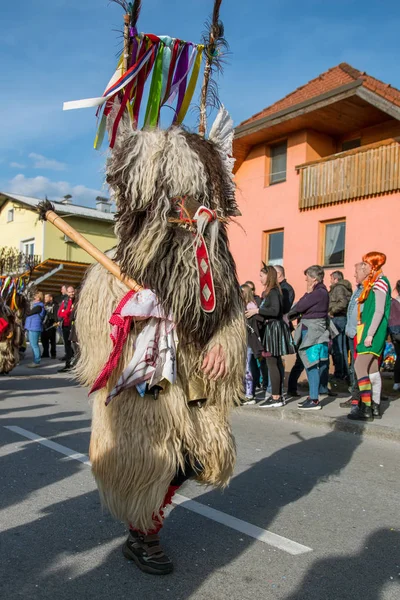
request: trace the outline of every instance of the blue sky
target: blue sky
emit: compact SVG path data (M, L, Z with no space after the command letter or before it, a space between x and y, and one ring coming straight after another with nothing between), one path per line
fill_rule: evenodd
M93 150L96 121L93 109L62 112L62 101L100 96L115 68L117 52L121 44L114 29L121 29L122 9L103 0L22 0L2 6L2 31L0 39L1 86L0 93L0 190L42 197L46 194L53 199L71 193L76 203L91 204L95 196L106 191L102 184L105 153ZM399 62L400 58L400 6L397 0L302 0L246 0L223 0L222 15L231 51L220 86L220 97L238 123L340 62L346 62L400 88ZM169 35L192 41L200 41L203 25L212 8L212 0L144 0L139 28L143 31Z

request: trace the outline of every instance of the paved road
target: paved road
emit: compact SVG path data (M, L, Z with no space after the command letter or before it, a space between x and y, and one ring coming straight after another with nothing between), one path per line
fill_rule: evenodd
M163 579L143 574L121 556L120 548L125 536L124 527L102 512L89 466L21 435L21 429L57 443L76 453L87 454L90 428L90 412L85 391L50 365L28 376L21 367L10 377L0 377L0 552L1 598L12 600L21 598L33 600L127 599L164 600L248 600L261 599L300 600L398 600L400 596L400 483L399 479L400 445L283 421L276 421L253 411L243 411L233 417L238 449L238 465L230 487L224 494L188 483L181 494L197 502L188 508L210 507L215 510L205 517L179 505L170 515L163 530L164 547L175 561L175 573ZM221 517L227 524L215 522Z

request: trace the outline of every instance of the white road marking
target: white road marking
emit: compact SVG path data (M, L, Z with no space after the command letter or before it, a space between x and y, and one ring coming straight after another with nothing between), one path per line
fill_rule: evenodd
M67 447L37 435L24 429L17 426L5 426L5 428L11 431L51 449L70 458L78 461L86 465L90 466L91 464L88 456L80 453L77 453Z
M275 547L292 555L299 555L314 551L308 547L259 527L188 498L179 494L175 494L173 503L195 513L205 517L271 546ZM91 466L89 456L75 452L69 448L37 435L25 429L15 426L5 426L5 428L21 436L36 442L61 454L72 460L76 460L88 466Z

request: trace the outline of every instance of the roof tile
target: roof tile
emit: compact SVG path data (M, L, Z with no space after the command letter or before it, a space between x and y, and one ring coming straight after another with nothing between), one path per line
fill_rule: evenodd
M363 86L400 107L400 91L390 85L383 82L365 73L358 70L346 63L342 63L325 72L320 75L306 84L298 88L280 100L244 121L240 125L246 124L271 115L322 94L326 93L349 83L360 80Z

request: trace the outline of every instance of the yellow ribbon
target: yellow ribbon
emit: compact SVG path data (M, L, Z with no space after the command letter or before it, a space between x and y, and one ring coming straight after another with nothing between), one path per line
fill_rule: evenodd
M194 94L198 79L203 56L204 46L200 45L198 48L198 52L193 69L187 90L180 110L177 118L174 124L179 124L183 122Z

